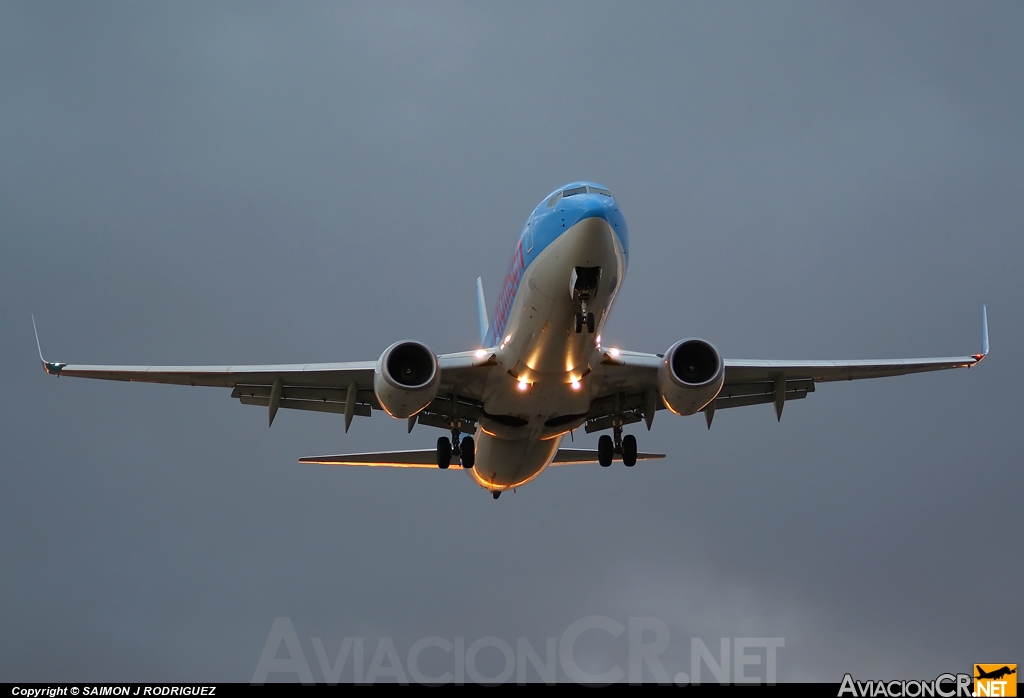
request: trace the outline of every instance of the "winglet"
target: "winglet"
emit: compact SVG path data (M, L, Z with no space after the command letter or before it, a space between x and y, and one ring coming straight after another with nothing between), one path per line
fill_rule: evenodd
M989 351L989 335L987 317L987 307L983 304L983 341L982 354L987 355Z
M476 281L476 287L478 311L478 322L481 346L486 343L486 337L489 330L489 326L483 288L482 284L482 280L479 276Z
M34 314L32 314L32 320L39 358L46 372L52 375L59 375L60 371L66 364L63 363L47 362L43 357L41 346L36 325L34 318Z
M986 357L989 352L989 335L987 317L987 307L983 304L983 316L982 339L982 348L981 353L973 355L978 362L979 361Z

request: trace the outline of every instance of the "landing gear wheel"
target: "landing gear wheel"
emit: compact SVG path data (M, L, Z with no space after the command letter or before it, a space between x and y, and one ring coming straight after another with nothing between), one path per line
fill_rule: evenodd
M595 330L595 317L593 312L586 314L586 323L587 329L590 334L593 334Z
M623 464L627 467L633 467L637 461L637 442L635 436L631 435L624 436L622 443L622 456Z
M602 467L609 467L612 463L614 452L614 448L612 438L606 434L601 436L598 443L598 458L599 462Z
M584 317L582 313L575 313L575 331L577 334L581 334L584 323Z
M473 437L466 437L461 440L460 451L460 456L461 464L464 469L468 469L473 467L475 463L475 441Z
M492 495L493 499L497 500L499 497L501 493L501 491L492 491Z
M451 462L452 450L451 443L447 437L439 437L437 441L437 464L440 469L447 469Z

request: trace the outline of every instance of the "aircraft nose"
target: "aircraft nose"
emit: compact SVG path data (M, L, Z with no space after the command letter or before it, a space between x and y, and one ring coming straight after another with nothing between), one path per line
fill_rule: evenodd
M579 197L580 213L579 220L594 217L598 217L610 222L610 214L614 207L614 203L611 198L597 194L589 194Z
M628 254L627 232L616 202L612 197L596 193L590 193L572 197L574 209L570 219L565 221L566 228L589 219L597 219L606 223L608 227L600 227L601 230L611 230L618 239L624 251Z
M605 266L615 255L615 232L613 223L605 207L588 203L580 207L572 224L567 227L566 236L563 242L564 260L571 260L571 266Z

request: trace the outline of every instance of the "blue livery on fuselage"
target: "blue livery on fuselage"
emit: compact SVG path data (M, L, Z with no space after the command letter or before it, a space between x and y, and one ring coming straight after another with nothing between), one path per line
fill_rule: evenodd
M596 183L582 181L571 183L558 189L542 200L529 217L516 244L504 283L498 297L489 330L484 340L485 347L499 344L507 325L508 315L513 305L524 273L533 261L555 240L577 223L588 218L600 218L608 222L616 234L628 262L628 233L625 219L608 189Z

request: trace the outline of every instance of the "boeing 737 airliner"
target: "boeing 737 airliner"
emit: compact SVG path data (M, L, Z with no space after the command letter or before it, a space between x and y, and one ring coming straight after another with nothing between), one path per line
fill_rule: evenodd
M519 236L495 310L488 323L481 280L476 283L481 345L475 350L438 356L420 341L404 340L390 345L375 362L249 366L97 366L56 363L39 358L48 374L125 381L227 387L242 404L267 407L271 425L280 407L342 414L346 433L355 416L368 416L377 408L397 419L447 430L432 449L310 457L299 462L337 465L448 468L454 461L496 499L502 491L529 483L551 465L596 462L607 468L617 458L626 466L664 455L638 452L636 437L623 429L643 421L649 430L657 411L665 408L682 417L703 412L710 429L716 410L771 402L779 419L786 401L805 398L819 382L870 378L973 366L988 353L987 318L983 307L982 353L957 357L899 360L839 361L724 360L709 342L694 338L678 341L661 354L640 353L603 346L601 334L627 270L629 243L626 222L611 191L592 182L577 182L554 191L533 210ZM587 433L602 431L596 451L559 448L564 435L582 426Z

